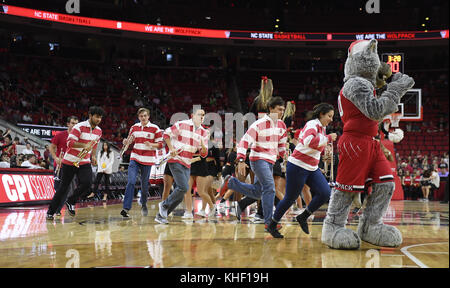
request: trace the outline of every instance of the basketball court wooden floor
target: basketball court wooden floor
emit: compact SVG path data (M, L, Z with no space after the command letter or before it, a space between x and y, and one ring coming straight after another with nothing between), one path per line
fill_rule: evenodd
M140 207L135 201L131 212L131 219L125 220L120 216L121 203L116 201L107 203L95 202L77 204L77 217L70 217L63 208L62 216L50 222L45 219L47 207L0 208L0 267L27 267L50 268L81 267L222 267L232 268L237 267L258 268L262 267L299 268L307 267L314 268L348 267L367 268L399 268L404 267L419 268L449 267L449 250L448 205L435 202L392 201L385 219L386 223L397 226L403 233L403 244L398 248L382 248L363 242L360 250L350 251L332 250L320 242L322 225L326 207L322 207L310 224L310 235L304 234L293 220L294 215L289 215L283 218L281 233L285 235L285 239L273 239L269 234L264 232L264 224L254 224L245 216L240 224L226 209L224 217L209 219L197 217L190 221L183 220L180 216L169 216L170 225L161 225L154 221L159 201L148 202L149 214L145 217L141 216ZM349 215L349 227L356 230L357 222L354 215ZM195 200L196 210L201 204L201 200ZM175 215L182 215L182 211L177 209Z

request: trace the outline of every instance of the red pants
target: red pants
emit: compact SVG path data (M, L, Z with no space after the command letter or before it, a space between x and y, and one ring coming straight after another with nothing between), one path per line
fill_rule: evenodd
M394 177L389 163L380 147L380 142L369 136L344 133L340 138L338 144L339 161L338 166L336 182L336 189L346 192L355 192L359 193L364 191L365 186L374 183L379 183L393 181Z

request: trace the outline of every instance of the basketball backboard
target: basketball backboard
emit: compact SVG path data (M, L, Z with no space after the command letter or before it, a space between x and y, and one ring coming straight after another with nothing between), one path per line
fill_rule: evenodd
M410 89L401 99L402 112L401 121L423 121L422 93L422 89Z

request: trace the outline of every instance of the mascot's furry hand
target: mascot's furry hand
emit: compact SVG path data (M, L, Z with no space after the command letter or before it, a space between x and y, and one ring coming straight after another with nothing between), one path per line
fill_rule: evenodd
M415 83L414 79L407 75L399 72L394 74L394 76L392 76L392 81L388 84L387 85L387 91L392 92L393 92L400 98L404 96L408 90L412 88L413 87Z

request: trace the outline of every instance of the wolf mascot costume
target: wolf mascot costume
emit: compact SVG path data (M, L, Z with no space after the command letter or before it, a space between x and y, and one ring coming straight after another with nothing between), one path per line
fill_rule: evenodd
M395 187L394 180L389 163L381 150L379 142L372 138L378 134L378 124L387 115L396 112L401 98L414 84L414 79L402 73L393 74L391 83L386 84L381 94L376 97L376 89L385 84L384 79L380 79L379 72L388 66L380 61L377 52L377 40L360 40L352 43L348 51L348 57L345 64L345 72L344 85L339 95L338 106L341 118L344 124L343 133L338 142L339 162L336 183L331 195L326 217L324 221L321 241L331 248L340 249L358 249L362 240L378 246L397 247L402 243L402 234L396 227L385 225L382 221L390 202ZM364 190L365 185L372 185L372 193L368 197L365 210L360 217L357 232L345 227L353 198Z

